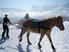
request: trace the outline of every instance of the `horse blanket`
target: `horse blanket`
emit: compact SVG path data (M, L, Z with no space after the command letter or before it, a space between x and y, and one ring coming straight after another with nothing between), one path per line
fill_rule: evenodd
M42 21L34 20L30 23L31 27L35 28L39 28L38 29L40 33L40 28L47 29L51 29L48 27L44 27L44 22ZM24 25L24 27L28 27L28 23L27 25Z

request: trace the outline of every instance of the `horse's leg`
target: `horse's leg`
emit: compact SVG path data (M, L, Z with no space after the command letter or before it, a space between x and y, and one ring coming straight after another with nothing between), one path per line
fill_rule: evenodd
M52 49L55 50L55 47L53 45L50 34L47 34L47 36L51 44Z
M40 43L42 39L44 36L44 34L41 34L38 44L39 47L41 48L41 47Z
M30 31L28 31L27 34L27 41L31 46L31 42L29 40Z
M19 38L19 42L23 41L22 40L22 37L26 31L27 30L25 30L22 28L21 32L18 38Z

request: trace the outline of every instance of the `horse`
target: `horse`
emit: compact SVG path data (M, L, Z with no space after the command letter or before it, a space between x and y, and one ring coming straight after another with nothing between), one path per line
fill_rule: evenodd
M51 33L52 28L56 26L57 27L62 31L65 29L63 23L63 18L61 16L57 16L57 17L50 18L40 21L42 22L40 26L39 24L39 27L33 27L32 24L34 20L35 19L25 20L23 21L22 26L21 32L18 38L19 38L19 42L23 41L22 40L22 37L26 31L27 33L27 41L31 46L31 42L29 40L29 36L31 31L35 33L40 33L40 38L38 44L39 47L41 48L41 47L40 43L42 39L44 36L45 34L49 40L51 44L52 49L55 50L55 48L52 42L50 33ZM37 22L38 22L38 21L37 20ZM41 25L42 25L42 26L41 27Z

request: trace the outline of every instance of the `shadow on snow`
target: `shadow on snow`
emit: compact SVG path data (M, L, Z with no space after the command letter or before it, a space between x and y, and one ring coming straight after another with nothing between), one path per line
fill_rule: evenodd
M1 39L0 37L0 45L6 42L6 39Z
M25 52L22 48L21 44L19 43L17 47L19 52Z

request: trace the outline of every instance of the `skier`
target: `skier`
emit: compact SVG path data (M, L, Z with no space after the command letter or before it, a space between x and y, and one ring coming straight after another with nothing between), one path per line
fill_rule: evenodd
M10 23L12 26L12 24L8 18L8 15L6 13L5 16L3 19L3 28L2 39L5 39L5 34L6 32L6 37L9 38L9 29L7 24Z

